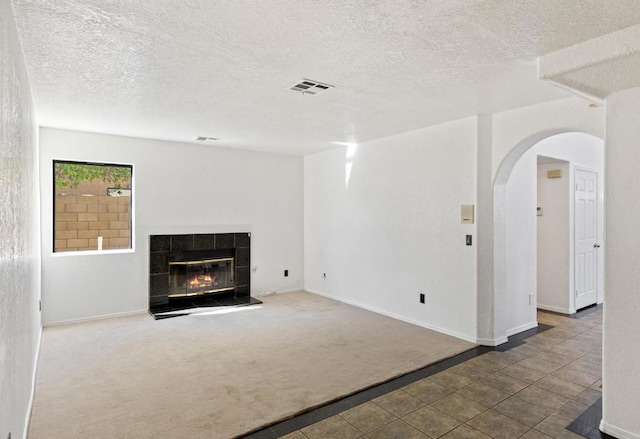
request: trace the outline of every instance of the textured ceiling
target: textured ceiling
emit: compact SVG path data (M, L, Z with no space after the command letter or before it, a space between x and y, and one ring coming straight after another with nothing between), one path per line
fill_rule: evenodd
M220 137L219 146L304 155L336 146L333 142L360 142L471 115L499 111L567 96L567 92L536 79L536 57L640 22L640 8L636 0L374 0L368 1L320 0L12 0L32 83L38 117L41 125L123 135L192 142L196 136ZM335 89L310 97L288 89L302 77L334 85Z

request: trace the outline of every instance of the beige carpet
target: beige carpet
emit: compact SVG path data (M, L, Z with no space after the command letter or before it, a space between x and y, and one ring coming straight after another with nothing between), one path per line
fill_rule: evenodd
M133 316L48 328L44 330L39 362L34 405L28 439L111 438L231 438L325 402L453 355L473 347L471 343L308 293L293 293L264 297L264 305L226 314L189 316L155 321L149 316Z

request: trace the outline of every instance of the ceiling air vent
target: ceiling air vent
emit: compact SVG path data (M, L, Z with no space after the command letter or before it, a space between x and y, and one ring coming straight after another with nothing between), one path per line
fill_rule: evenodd
M196 141L203 142L214 142L218 140L219 140L219 138L211 137L199 136L195 138Z
M326 91L334 87L334 86L316 81L306 79L302 79L290 87L291 90L299 92L303 94L316 95Z

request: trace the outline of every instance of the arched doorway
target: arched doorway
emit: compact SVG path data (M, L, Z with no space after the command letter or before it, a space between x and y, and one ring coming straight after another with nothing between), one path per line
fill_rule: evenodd
M514 288L513 282L514 274L508 270L514 266L514 260L519 260L521 255L528 257L535 274L535 247L533 255L527 253L531 250L517 248L518 243L513 243L513 220L510 228L510 214L509 197L513 205L513 194L509 193L508 183L517 164L535 145L550 141L546 139L561 139L563 135L587 136L602 143L601 139L591 133L567 128L544 131L530 136L518 143L505 157L496 174L493 184L493 310L491 318L493 333L490 339L496 345L506 341L507 337L527 329L536 325L536 301L531 302L531 293L538 293L535 289L536 281L530 282L534 287ZM531 209L530 224L535 224L535 204ZM482 310L488 307L479 307L479 319L487 317L481 315Z

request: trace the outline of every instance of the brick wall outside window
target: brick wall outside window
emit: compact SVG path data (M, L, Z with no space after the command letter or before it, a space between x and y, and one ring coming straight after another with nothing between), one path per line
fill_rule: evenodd
M105 195L71 194L57 194L55 201L55 235L54 252L97 250L99 235L103 238L103 250L116 249L131 249L130 210L132 201L130 196L113 197Z

